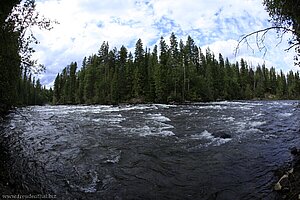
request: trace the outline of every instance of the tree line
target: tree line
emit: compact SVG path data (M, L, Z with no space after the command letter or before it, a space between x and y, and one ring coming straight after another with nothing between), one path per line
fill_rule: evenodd
M278 74L274 68L267 69L264 65L254 67L250 66L243 60L232 64L220 54L216 57L208 48L203 52L189 36L185 44L182 40L178 41L175 34L171 34L169 46L162 37L158 45L152 49L144 48L141 40L137 41L134 55L123 46L119 50L115 48L109 49L108 42L103 42L98 53L84 59L81 69L77 71L77 63L72 63L68 66L56 77L54 89L47 90L40 85L40 81L33 78L32 71L37 71L45 69L30 58L34 50L29 44L38 42L32 34L26 34L28 29L33 25L50 31L52 22L44 18L40 18L35 9L35 0L2 0L0 6L0 114L13 106L43 104L50 101L56 104L81 104L135 102L173 102L226 100L239 99L261 99L265 98L282 99L299 99L299 73L290 72L285 75L281 70ZM291 31L294 36L290 42L291 48L294 47L299 56L299 18L297 10L291 8L298 4L296 0L289 4L278 1L267 0L263 2L274 23L274 28ZM297 55L295 62L299 61Z
M255 67L249 66L245 60L241 58L240 62L231 63L220 54L216 57L215 55L209 48L204 51L196 45L193 39L189 35L185 42L177 39L176 35L172 32L168 44L162 36L159 42L159 45L155 45L152 51L144 47L141 38L136 42L134 54L130 53L123 45L119 50L116 48L110 49L108 42L103 42L97 54L84 58L80 71L76 62L72 62L69 66L65 67L57 76L54 83L53 100L53 104L99 104L136 103L153 102L162 103L196 101L261 99L300 99L300 80L299 73L291 71L286 75L281 70L278 74L274 67L268 68L264 65Z

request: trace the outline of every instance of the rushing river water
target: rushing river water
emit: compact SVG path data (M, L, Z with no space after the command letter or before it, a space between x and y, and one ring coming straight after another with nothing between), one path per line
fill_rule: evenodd
M185 105L171 105L153 104L149 105L89 106L38 106L19 109L10 115L2 130L1 135L5 140L12 156L12 171L20 172L20 183L30 192L32 188L42 188L41 191L56 194L58 199L274 199L276 195L272 190L272 186L277 179L274 175L275 170L291 161L290 148L296 146L300 146L300 114L295 101L244 101L240 102L222 102Z

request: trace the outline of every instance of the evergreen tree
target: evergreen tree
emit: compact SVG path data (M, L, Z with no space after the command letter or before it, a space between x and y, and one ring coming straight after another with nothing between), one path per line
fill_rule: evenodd
M255 85L255 96L258 98L263 98L264 96L264 84L263 80L264 81L262 68L259 65L256 69L255 74L255 81L254 79Z
M170 55L168 61L168 65L170 69L171 81L171 86L170 86L172 90L170 98L171 101L180 101L181 95L180 90L181 92L180 81L180 72L181 64L180 55L178 47L178 42L176 37L174 33L172 33L170 37L170 49L169 47Z
M133 93L135 98L142 98L144 97L145 81L146 70L145 67L145 52L143 48L143 44L141 39L139 39L136 44L135 49L134 69L133 90Z
M70 97L69 101L72 105L73 104L75 103L76 91L76 84L77 80L76 76L77 64L76 62L72 63L71 62L70 69L70 89L69 87L70 95L69 93Z
M76 89L77 87L76 92L76 103L82 104L85 103L84 98L84 89L85 83L84 85L85 81L84 83L86 68L87 63L86 56L83 60L82 64L82 68L81 69L77 74L77 84Z
M128 57L127 64L126 62L125 77L127 85L125 86L126 92L126 99L132 99L134 96L134 92L133 87L134 83L133 78L134 80L134 72L135 70L134 65L133 56L131 52L129 52Z
M125 101L126 99L127 91L125 86L128 84L126 77L126 72L127 56L128 52L126 48L126 47L123 46L120 48L118 61L117 63L117 67L118 83L119 101Z
M147 97L147 99L151 102L155 102L157 98L156 95L156 84L159 84L159 80L156 79L159 78L156 74L159 66L158 65L158 56L157 45L155 45L153 50L152 54L148 53L149 54L148 74L149 78L148 79L148 83L149 91Z
M60 102L61 94L61 90L60 86L61 86L60 82L61 78L60 80L60 74L58 73L54 82L54 87L53 98L53 102L54 104L58 104L62 103Z
M95 55L91 56L89 58L88 65L87 63L84 79L84 99L85 103L90 104L95 103L95 97L96 99L95 90L95 83L99 83L97 82L96 81L96 72L97 60L97 56ZM100 103L100 101L97 102ZM99 92L101 91L96 91Z

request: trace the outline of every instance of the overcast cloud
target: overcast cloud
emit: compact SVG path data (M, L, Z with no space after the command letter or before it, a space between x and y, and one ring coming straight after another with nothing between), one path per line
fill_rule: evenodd
M241 36L247 33L270 26L268 14L264 9L261 0L191 0L76 0L36 0L38 11L46 17L56 20L60 22L50 31L33 30L40 42L36 49L35 57L48 68L45 74L40 75L42 83L48 86L52 85L56 74L73 61L78 62L80 66L83 58L97 52L103 41L108 41L110 48L124 46L133 51L137 39L141 38L145 47L151 47L158 42L162 35L167 41L172 31L178 38L185 40L189 34L203 50L209 47L215 54L222 53L224 57L228 57L233 62L243 57L250 64L254 65L266 63L269 67L274 66L277 70L281 69L285 72L298 69L293 66L293 51L287 53L283 50L287 47L286 37L278 46L279 41L275 32L269 34L265 42L268 49L266 55L257 49L254 39L249 41L253 50L245 45L241 46L237 55L234 55L234 50Z

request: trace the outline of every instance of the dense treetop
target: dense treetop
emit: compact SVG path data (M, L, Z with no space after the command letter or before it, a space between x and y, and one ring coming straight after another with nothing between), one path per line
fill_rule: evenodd
M108 42L103 42L97 54L91 55L83 60L82 66L80 70L76 62L73 62L57 75L54 85L54 90L53 103L58 104L112 104L124 102L130 102L134 103L143 102L155 102L162 103L196 101L205 101L243 99L262 99L266 98L270 99L294 99L300 97L300 82L299 73L289 72L286 76L281 70L278 74L273 67L267 68L265 65L253 67L248 65L245 60L241 59L241 61L232 64L220 54L217 56L208 49L204 51L196 45L193 39L189 36L185 42L177 39L176 35L172 32L168 44L162 36L158 46L154 46L153 50L144 47L141 39L137 40L133 54L123 46L119 49L116 48L110 49Z

